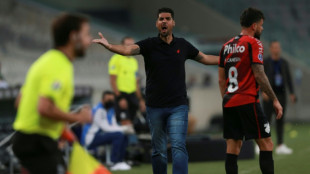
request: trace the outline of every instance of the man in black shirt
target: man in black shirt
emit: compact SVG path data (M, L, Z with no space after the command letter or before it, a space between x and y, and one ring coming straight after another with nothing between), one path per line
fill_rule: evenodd
M169 137L172 149L173 169L174 174L188 174L188 156L185 144L188 120L188 109L187 96L185 82L185 60L190 59L195 60L203 64L210 65L214 65L218 64L218 56L205 55L184 39L175 37L172 33L175 23L173 10L169 8L162 8L158 10L157 17L156 26L159 32L158 37L147 38L132 45L112 45L99 33L100 38L92 41L98 43L113 52L123 55L133 55L142 54L144 58L146 74L147 78L146 83L146 97L147 115L152 137L152 146L153 150L152 157L153 174L167 174L167 136Z
M279 41L272 41L270 44L270 55L264 62L264 66L266 74L278 99L283 107L283 118L276 120L277 143L276 154L290 154L294 151L287 147L284 143L283 137L284 131L284 118L286 107L286 94L288 89L290 96L291 103L296 103L296 98L294 94L294 90L293 86L290 72L288 64L286 60L281 57L281 47ZM268 118L270 123L274 110L273 112L272 101L263 92L263 96L264 102L263 101L264 111Z

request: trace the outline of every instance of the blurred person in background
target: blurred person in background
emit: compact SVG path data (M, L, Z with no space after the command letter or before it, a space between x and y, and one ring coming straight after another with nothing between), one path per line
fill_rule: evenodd
M109 62L109 66L110 82L112 88L117 98L116 113L119 121L124 124L131 124L135 117L140 106L141 113L145 112L145 102L141 93L138 76L138 62L134 57L130 56L125 56L118 54L114 54L111 58ZM122 39L121 44L124 45L133 45L135 42L132 37L127 36Z
M0 64L0 89L4 89L9 87L9 86L4 77L2 74L1 67L1 61Z
M86 123L91 121L91 111L89 107L84 107L77 113L69 113L70 107L74 92L74 84L73 61L79 57L83 57L91 41L89 20L80 16L69 14L63 14L56 18L53 22L51 30L54 43L54 48L46 52L35 61L30 68L26 76L26 79L16 103L18 107L17 116L13 126L16 132L13 138L13 151L21 164L30 174L66 174L66 167L61 152L58 147L58 141L61 135L66 129L66 122L75 122Z
M187 94L185 80L185 61L191 59L206 65L214 65L218 64L218 56L206 55L193 46L191 43L182 38L175 37L172 32L175 25L174 12L171 8L162 8L157 11L156 18L156 26L159 34L155 37L151 37L130 45L113 45L108 42L101 33L99 33L100 39L94 39L93 42L102 45L107 49L115 53L128 56L142 54L144 58L146 74L147 78L146 83L146 107L147 116L152 138L152 165L154 174L167 174L167 145L168 141L167 136L170 140L172 149L173 174L188 174L188 154L186 148L186 138L188 123L188 109Z
M283 116L281 119L277 119L276 122L277 143L276 152L278 154L292 154L293 150L287 147L284 143L284 135L285 112L287 104L287 93L289 93L289 98L292 103L296 103L296 97L294 93L294 89L293 82L291 77L289 65L287 61L281 56L281 44L277 41L272 41L269 46L270 52L270 56L265 59L264 64L265 71L267 76L276 95L280 102L283 107ZM262 93L263 99L263 103L264 111L268 118L270 123L271 123L274 111L272 106L272 102L268 96L264 92Z
M126 134L133 134L135 129L130 125L124 125L122 126L118 125L115 114L115 108L114 110L115 102L115 97L114 93L109 91L103 92L101 101L93 109L93 122L84 126L82 136L82 144L85 144L86 147L91 150L103 145L112 145L111 161L113 162L111 169L112 171L121 170L129 170L132 168L128 164L124 162L128 140Z

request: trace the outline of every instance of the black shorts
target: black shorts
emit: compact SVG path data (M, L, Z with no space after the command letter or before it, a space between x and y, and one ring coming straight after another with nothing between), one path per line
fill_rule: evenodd
M118 98L117 96L116 115L117 121L129 120L133 121L136 116L137 112L139 108L139 101L136 95L136 93L126 94L128 93L121 92L121 94ZM126 110L122 110L119 106L118 104L121 99L125 99L127 101L128 105L128 109Z
M23 167L31 174L65 174L66 170L65 163L61 152L58 148L58 142L46 136L35 134L25 134L17 131L13 138L13 151L16 156Z
M234 107L223 107L224 125L224 139L244 140L266 138L271 136L270 131L270 126L268 121L259 103L253 103Z

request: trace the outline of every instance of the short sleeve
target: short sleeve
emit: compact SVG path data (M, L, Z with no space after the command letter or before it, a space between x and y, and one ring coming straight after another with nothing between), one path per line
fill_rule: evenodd
M195 59L199 53L199 50L195 47L189 42L185 40L184 41L186 42L188 53L187 58L190 59Z
M219 59L219 61L218 66L224 68L224 63L225 57L223 55L224 46L223 46L220 52Z
M151 39L149 38L142 40L135 43L139 46L140 50L140 54L145 55L149 52L150 45L151 43Z
M263 46L262 42L257 39L256 39L252 41L248 44L249 48L249 54L251 61L252 64L263 64Z
M112 56L110 60L108 65L109 69L109 74L112 75L117 75L118 73L119 68L117 62L117 55L113 55L115 56Z
M60 77L53 75L44 75L42 79L39 88L39 94L40 96L49 98L53 100L54 101L62 96L63 92L66 87L64 86L66 85L64 81L63 79L62 81L62 77Z

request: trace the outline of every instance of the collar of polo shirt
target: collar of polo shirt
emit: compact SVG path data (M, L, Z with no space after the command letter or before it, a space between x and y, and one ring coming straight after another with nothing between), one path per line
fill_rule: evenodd
M160 35L159 33L157 37L158 39L158 41L157 39L158 43L164 44L168 44L167 43L163 41L160 37ZM175 38L173 34L172 33L172 38L173 38L170 44L167 45L173 45L175 42Z

